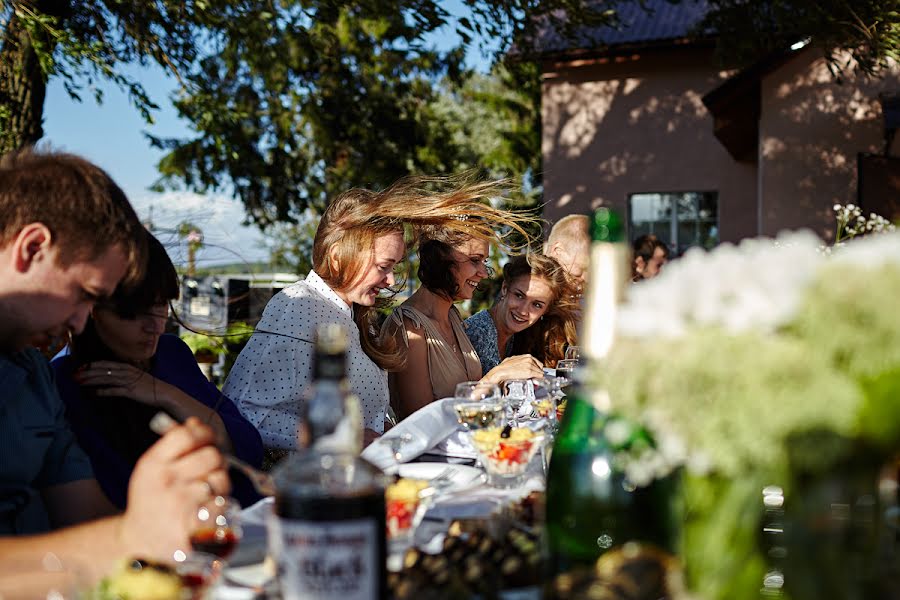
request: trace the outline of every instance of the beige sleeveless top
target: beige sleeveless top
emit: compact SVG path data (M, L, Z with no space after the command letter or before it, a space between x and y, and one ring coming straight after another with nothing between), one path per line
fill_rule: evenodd
M456 308L451 306L450 322L462 355L457 354L446 341L434 322L428 317L413 307L402 305L395 309L385 324L385 330L390 324L403 333L402 338L404 343L408 348L408 339L403 320L408 319L416 329L423 329L427 345L427 359L433 398L437 399L454 396L457 383L467 381L480 380L482 376L481 364L477 354L464 331L461 318ZM403 374L391 374L395 376Z

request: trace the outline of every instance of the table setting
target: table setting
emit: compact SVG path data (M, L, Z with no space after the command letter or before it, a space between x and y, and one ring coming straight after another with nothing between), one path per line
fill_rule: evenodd
M410 551L421 552L423 556L440 554L452 525L508 518L509 507L544 489L546 474L546 445L551 442L556 422L556 400L550 384L555 374L551 369L547 381L519 381L505 387L504 393L495 385L486 387L476 382L461 382L454 397L437 400L406 418L365 449L360 456L384 472L393 482L387 487L388 571L397 573L404 568L403 559ZM266 597L275 586L274 567L266 562L270 548L267 539L267 522L274 517L274 498L268 497L239 512L241 537L213 591L213 598L232 599ZM539 414L536 405L552 403L552 409ZM271 485L269 478L262 474L256 476L263 485Z

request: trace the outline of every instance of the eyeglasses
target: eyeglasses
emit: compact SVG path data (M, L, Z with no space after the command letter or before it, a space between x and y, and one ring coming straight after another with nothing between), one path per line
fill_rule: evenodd
M170 304L167 303L163 304L157 304L150 307L145 311L133 311L119 307L104 305L99 307L113 312L119 319L127 320L136 320L141 319L145 320L156 319L169 319L172 315L172 310Z

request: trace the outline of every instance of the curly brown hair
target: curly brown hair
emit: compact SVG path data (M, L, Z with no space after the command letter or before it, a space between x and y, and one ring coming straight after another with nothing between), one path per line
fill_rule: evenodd
M545 281L554 294L547 311L538 322L513 336L512 355L530 354L550 367L555 367L558 360L564 358L566 345L575 345L577 341L577 326L580 319L580 305L578 299L578 286L556 260L542 254L530 253L526 255L514 257L507 262L503 270L504 288L508 289L514 281L524 276L536 277Z

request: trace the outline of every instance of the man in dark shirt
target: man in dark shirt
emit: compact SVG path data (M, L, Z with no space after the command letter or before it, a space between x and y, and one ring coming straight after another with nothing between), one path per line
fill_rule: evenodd
M214 491L226 493L230 486L210 429L194 420L175 428L142 456L133 474L126 513L117 516L92 475L89 462L74 441L45 359L29 346L44 346L81 330L96 300L109 296L120 283L126 285L141 275L145 253L143 228L123 192L105 172L81 158L64 154L27 151L0 157L0 561L38 557L51 550L58 555L78 557L101 573L107 571L117 558L134 555L170 560L177 549L188 550L190 514Z

